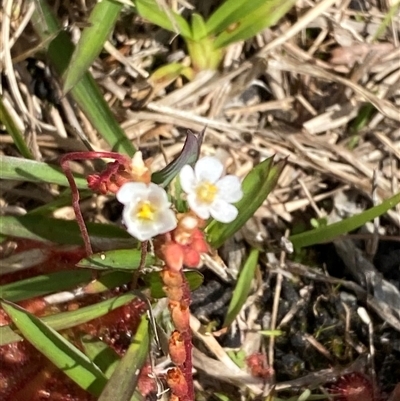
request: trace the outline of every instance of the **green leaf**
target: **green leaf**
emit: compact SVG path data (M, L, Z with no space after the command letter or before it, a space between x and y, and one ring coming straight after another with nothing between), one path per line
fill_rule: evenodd
M158 86L165 87L174 81L180 76L183 76L190 80L194 79L194 72L191 68L186 66L181 63L169 63L159 68L153 72L148 81L154 86Z
M103 270L109 270L113 269L115 270L132 271L139 268L141 259L141 250L133 249L120 249L104 252L96 253L87 258L83 259L77 263L77 267L89 268ZM156 258L152 255L148 253L146 256L145 266L151 266L156 262Z
M281 330L277 330L277 329L275 330L260 330L259 333L264 336L268 337L283 336L285 333Z
M87 117L93 126L111 147L113 151L127 154L132 157L136 150L119 125L103 96L96 82L90 74L86 72L78 83L72 88L70 93L82 111ZM46 0L35 0L36 4L36 9L32 18L32 25L43 43L49 43L47 50L47 54L55 69L61 77L68 67L70 59L74 50L74 47L67 33L60 26Z
M66 189L60 196L52 201L50 201L43 205L31 210L26 214L31 215L43 215L41 216L49 215L61 208L67 206L71 206L71 193L70 189ZM93 196L93 191L89 190L79 192L81 201L90 197Z
M28 159L34 159L34 158L28 146L25 141L24 137L22 133L19 129L17 125L8 111L3 101L3 98L0 98L0 121L5 127L7 132L13 139L15 145L22 156Z
M255 166L245 178L242 185L244 195L242 199L235 204L239 211L238 216L233 222L226 224L215 221L211 222L206 229L208 241L212 247L216 248L220 247L223 243L243 226L254 214L259 207L260 207L276 184L284 166L287 161L283 160L272 166L273 159L272 157Z
M146 315L143 315L140 324L134 337L127 351L114 371L98 401L129 401L134 393L138 382L140 370L146 361L149 350L150 343L149 328L149 324Z
M259 33L266 28L273 25L279 21L292 7L295 4L296 0L273 0L264 2L262 6L250 13L241 15L244 16L238 20L230 29L227 29L217 36L214 43L215 48L220 48L225 47L232 43L243 40L249 39Z
M24 238L41 241L48 241L71 245L84 245L79 228L76 221L63 220L37 215L27 215L21 216L2 216L0 220L0 234L13 237ZM132 244L135 243L131 236L124 230L114 225L94 223L87 223L87 227L91 238L96 244L100 245L101 243L122 240L132 240Z
M91 272L87 270L71 270L67 271L61 271L38 276L14 282L0 286L0 297L13 302L41 296L60 291L68 290L81 284L91 280L92 276Z
M60 167L41 162L15 157L0 155L0 175L2 179L33 182L42 182L61 185L64 186L69 186L69 185L64 173ZM86 189L88 188L86 179L78 176L74 176L78 188L82 189Z
M191 38L191 31L189 25L185 19L177 13L173 12L170 8L164 9L160 8L160 7L156 0L133 0L139 15L162 28L179 34L186 38Z
M233 24L237 23L240 20L245 16L260 8L266 3L266 0L254 0L250 1L246 0L227 0L222 3L220 7L213 12L206 22L206 27L208 34L216 34L221 32L226 29Z
M125 294L120 296L111 298L101 302L72 311L64 312L53 315L43 317L41 320L55 330L60 331L58 330L67 329L82 324L94 319L105 315L113 310L130 302L136 297L132 294ZM8 326L0 326L0 346L15 342L22 340L21 336L16 333Z
M192 64L194 70L198 71L205 70L216 70L219 66L221 62L223 55L222 50L215 47L215 42L213 37L204 37L203 39L196 41L190 39L186 39L186 42L191 60Z
M103 0L95 5L89 16L88 21L89 26L84 29L73 53L69 66L64 75L64 93L68 93L79 81L100 53L105 43L113 29L123 5L121 2L110 0Z
M200 149L205 129L200 133L196 135L189 130L182 150L178 157L161 170L152 174L151 181L163 187L169 186L169 184L186 164L192 165L196 162L198 158L200 153Z
M7 301L2 301L1 305L21 333L30 343L76 383L82 388L86 390L95 396L99 396L107 381L107 379L97 366L92 363L81 351L70 343L61 335L38 318L17 305Z
M192 16L192 28L191 26L192 32L192 38L190 38L194 41L198 41L208 36L207 28L203 18L200 14L194 13Z
M164 285L159 272L151 272L143 275L141 278L145 282L146 286L150 288L151 296L153 298L164 298L166 295L163 289ZM184 273L185 277L188 282L190 290L193 291L199 287L203 282L204 278L202 274L195 270L190 271L185 271Z
M250 253L241 271L233 293L232 297L225 320L223 326L228 327L235 319L246 301L251 289L252 280L253 280L258 263L259 250L253 248Z
M104 374L109 379L117 366L120 360L119 355L110 347L105 343L96 337L86 335L81 338L81 342L85 353L89 358Z
M94 280L89 283L82 289L85 294L95 294L110 290L116 287L120 286L129 282L132 280L132 274L128 272L114 271L108 271L108 272L101 274L99 278Z
M300 248L317 244L331 241L341 235L345 234L358 228L377 217L381 216L400 202L400 192L392 197L386 200L379 205L373 207L359 214L350 217L344 220L303 233L294 235L289 238L295 248Z

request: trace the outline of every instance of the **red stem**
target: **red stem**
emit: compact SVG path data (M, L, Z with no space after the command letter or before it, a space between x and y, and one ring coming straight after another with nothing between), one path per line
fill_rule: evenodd
M61 158L60 163L63 170L69 183L71 189L72 195L72 204L76 219L83 238L86 254L88 256L92 255L93 252L88 231L83 218L80 208L79 202L80 198L78 189L74 180L72 172L69 166L69 160L73 160L68 157L71 154L67 154Z
M72 204L78 225L82 235L87 256L94 254L92 248L88 231L86 226L80 209L79 200L80 200L79 191L77 187L71 170L68 163L73 160L84 160L102 158L111 158L124 165L129 159L125 156L115 152L90 151L88 152L71 152L61 157L60 164L65 174L70 186L72 194Z
M193 380L192 369L193 371L192 354L193 345L192 342L192 333L189 325L185 331L181 333L184 343L186 354L186 358L185 362L182 367L182 371L185 377L187 384L188 388L188 392L185 401L194 401L195 397ZM182 283L183 294L182 301L189 306L191 302L191 295L189 285L182 270L183 284Z

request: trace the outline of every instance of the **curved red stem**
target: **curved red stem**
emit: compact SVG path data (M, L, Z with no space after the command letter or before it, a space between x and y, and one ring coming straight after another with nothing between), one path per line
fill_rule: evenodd
M71 152L61 157L60 164L65 174L71 189L72 195L72 204L77 222L82 235L87 256L94 254L92 248L88 231L86 226L80 209L79 200L80 200L79 191L77 187L71 170L68 163L73 160L84 160L102 158L110 158L114 159L123 165L129 161L128 157L115 152L90 151L88 152Z

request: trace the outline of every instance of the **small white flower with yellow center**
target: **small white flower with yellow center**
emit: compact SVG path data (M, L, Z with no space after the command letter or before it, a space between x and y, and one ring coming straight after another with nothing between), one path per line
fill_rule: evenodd
M137 182L127 182L121 186L116 195L118 200L124 205L123 214L123 221L126 226L128 232L134 237L141 241L145 241L150 239L157 235L166 233L176 228L177 224L176 216L170 208L170 204L165 190L153 183L148 184Z
M205 220L211 216L216 220L223 223L228 223L234 220L238 214L237 208L231 204L240 200L243 195L239 178L232 175L227 175L221 179L224 169L222 163L215 157L208 156L199 159L195 165L194 169L188 165L184 166L180 172L180 180L182 189L187 195L187 201L191 210L195 212L199 217Z

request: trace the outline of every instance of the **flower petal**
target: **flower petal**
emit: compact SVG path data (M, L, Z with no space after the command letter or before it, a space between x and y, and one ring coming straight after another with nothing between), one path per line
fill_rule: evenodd
M195 175L198 182L207 181L214 184L218 181L222 174L224 169L223 164L215 157L207 156L200 159L196 162L195 169Z
M243 194L240 181L238 177L233 175L227 175L219 180L216 185L219 190L218 194L218 198L230 203L238 202L243 196Z
M189 193L193 191L196 184L196 181L194 172L193 168L189 165L185 165L181 170L179 175L180 179L180 183L182 188L185 193Z
M140 241L146 241L151 239L157 235L159 234L159 233L154 225L150 224L143 224L142 222L138 222L134 230L128 230L129 233ZM135 235L133 233L134 231Z
M155 228L153 224L148 224L150 223L144 224L138 219L133 216L134 208L135 204L130 204L132 205L125 206L123 212L123 221L126 227L129 234L136 238L140 241L144 241L149 239L153 237Z
M151 183L147 185L143 183L125 183L117 193L118 199L124 203L123 216L123 221L129 233L140 241L145 241L159 234L165 233L174 229L177 224L175 214L170 208L170 203L167 195L164 189L155 184ZM142 201L149 202L156 211L155 214L151 220L142 219L138 213L138 208Z
M170 206L170 202L168 200L168 196L165 190L157 185L151 182L148 186L149 191L148 194L147 200L157 208L160 209L166 208Z
M187 197L187 201L191 210L198 216L202 219L205 220L209 218L210 217L209 206L210 205L198 202L197 195L194 193L189 193Z
M172 210L168 209L164 209L162 212L157 215L155 223L157 231L157 235L166 233L176 228L177 224L177 220L175 214Z
M131 202L135 201L135 199L140 199L147 198L148 193L148 189L147 185L143 183L133 182L127 182L121 186L116 195L118 201L124 204L127 204Z
M212 204L209 211L212 217L216 220L223 223L229 223L236 219L238 213L238 209L234 206L220 199L216 199Z

